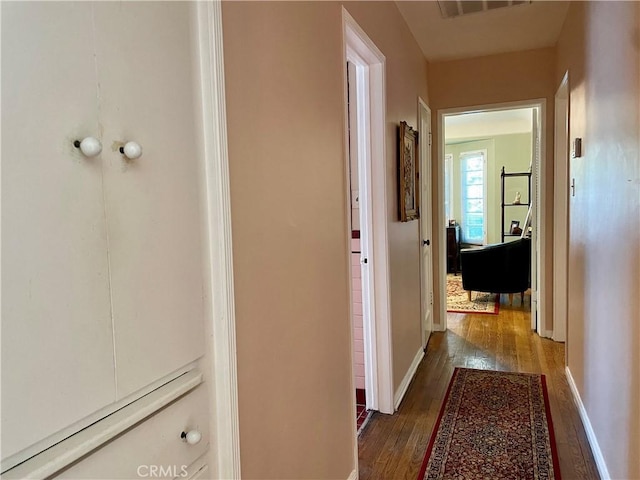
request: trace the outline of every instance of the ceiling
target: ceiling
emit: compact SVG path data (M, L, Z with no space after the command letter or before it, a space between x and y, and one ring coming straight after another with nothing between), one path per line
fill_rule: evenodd
M569 7L569 1L547 1L533 0L532 2L457 16L452 18L443 18L438 1L431 0L409 1L399 0L395 2L428 61L439 61L473 57L554 46L557 41Z
M456 140L519 133L532 133L532 108L519 108L515 109L472 113L466 114L448 115L444 117L445 127L446 143L455 143Z

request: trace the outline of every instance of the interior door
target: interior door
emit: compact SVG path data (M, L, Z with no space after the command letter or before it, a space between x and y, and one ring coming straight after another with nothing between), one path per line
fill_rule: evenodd
M110 150L105 169L105 192L110 248L118 398L122 398L173 372L204 354L203 299L210 294L203 289L202 217L200 195L201 165L198 150L196 55L191 41L191 6L189 2L101 2L95 4L96 53L102 103L100 113ZM142 157L128 161L118 150L122 142L134 141L142 146Z
M2 2L2 202L2 418L1 423L3 470L28 457L23 449L55 433L107 405L115 400L113 344L110 308L108 253L102 182L102 155L87 159L73 144L89 135L102 139L98 118L97 87L93 42L91 2Z
M531 329L536 332L538 328L538 274L540 266L538 261L539 243L539 220L538 222L539 192L540 136L539 113L537 108L532 108L532 158L531 165L532 177L531 175L532 186L531 190L532 194L531 223L532 227L531 254Z
M420 98L419 103L419 141L420 171L419 175L420 183L420 220L421 242L421 290L423 347L426 346L433 328L433 275L432 222L433 218L432 201L431 140L431 110Z

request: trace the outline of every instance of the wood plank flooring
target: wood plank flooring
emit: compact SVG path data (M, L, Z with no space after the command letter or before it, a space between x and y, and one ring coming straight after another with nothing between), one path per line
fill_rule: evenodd
M525 298L525 309L519 306L519 299L515 299L512 307L505 304L507 295L503 295L499 315L486 315L448 314L448 331L432 333L426 354L398 411L394 416L375 413L361 433L359 439L359 480L416 480L432 430L453 371L456 366L473 368L546 374L551 411L559 457L561 473L564 480L578 479L582 480L599 479L597 469L564 372L564 344L541 338L531 332L529 306Z

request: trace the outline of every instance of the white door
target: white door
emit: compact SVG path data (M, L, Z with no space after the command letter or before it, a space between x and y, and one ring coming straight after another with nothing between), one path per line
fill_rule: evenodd
M86 2L2 2L2 301L2 441L3 471L14 463L4 459L115 401L113 345L109 287L109 274L101 156L86 159L73 144L89 135L103 139L98 119L97 90L92 31L92 3Z
M49 445L64 438L64 429L143 387L183 367L204 354L203 301L211 294L203 289L202 228L199 193L201 166L198 152L196 54L192 40L192 7L186 2L2 2L2 299L2 408L3 470L30 456L24 449L43 439ZM84 158L73 142L92 135L103 141L102 153L94 158ZM131 140L143 145L143 157L129 162L118 152L118 143Z
M530 167L532 172L531 180L532 184L532 196L531 219L532 230L531 247L531 329L536 332L538 328L538 277L539 265L538 258L540 231L538 211L539 203L539 192L540 139L539 116L538 108L532 108L532 158Z
M106 2L94 4L97 70L100 81L101 117L110 152L105 157L105 197L109 235L117 375L117 391L119 400L204 355L203 299L208 295L203 289L201 200L199 196L200 163L196 122L196 59L191 41L191 11L188 2ZM117 151L119 142L135 141L143 147L142 157L128 161Z
M420 206L421 258L421 275L422 333L422 346L426 346L433 328L433 268L432 245L432 221L433 217L432 202L431 143L431 112L429 107L419 98L419 142L420 170L419 174L420 184Z

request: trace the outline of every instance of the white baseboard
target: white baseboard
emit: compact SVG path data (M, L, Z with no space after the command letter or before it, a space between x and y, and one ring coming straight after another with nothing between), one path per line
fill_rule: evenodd
M424 356L424 351L422 347L420 347L413 360L410 366L397 390L394 396L394 409L397 410L414 376L420 362Z
M347 479L348 480L357 480L358 478L356 469L354 469L351 473Z
M595 460L601 480L609 480L611 479L601 450L598 443L597 438L593 429L587 413L570 370L568 366L565 368L567 378L573 397L575 403L578 408L581 419Z

